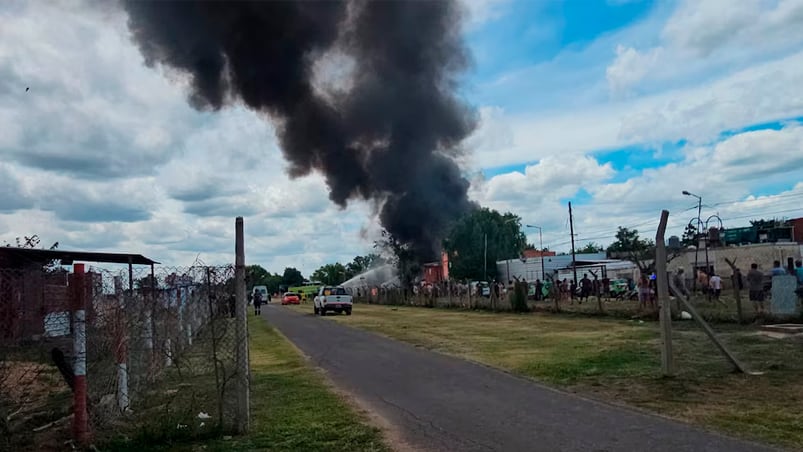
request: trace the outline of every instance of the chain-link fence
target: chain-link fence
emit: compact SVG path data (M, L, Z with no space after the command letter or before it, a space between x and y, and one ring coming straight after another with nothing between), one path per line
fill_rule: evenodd
M234 266L167 268L114 271L90 267L82 275L77 264L73 274L62 268L0 269L0 449L21 450L64 449L64 445L79 433L81 416L86 415L87 436L96 444L138 435L154 438L203 436L232 430L236 412L234 387L239 374L236 364Z

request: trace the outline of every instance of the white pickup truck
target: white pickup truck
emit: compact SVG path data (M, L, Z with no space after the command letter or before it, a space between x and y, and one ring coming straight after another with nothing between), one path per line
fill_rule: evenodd
M327 311L334 311L339 314L345 312L347 316L352 314L352 298L343 287L325 286L320 288L318 295L314 299L314 314L325 316Z

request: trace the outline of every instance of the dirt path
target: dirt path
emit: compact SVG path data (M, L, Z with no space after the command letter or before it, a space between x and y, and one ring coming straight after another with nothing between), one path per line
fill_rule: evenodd
M263 311L263 316L326 372L335 385L350 394L390 423L406 443L420 450L442 451L634 451L755 451L774 450L768 447L725 437L670 420L617 407L565 393L483 366L425 350L306 314L299 314L273 304Z

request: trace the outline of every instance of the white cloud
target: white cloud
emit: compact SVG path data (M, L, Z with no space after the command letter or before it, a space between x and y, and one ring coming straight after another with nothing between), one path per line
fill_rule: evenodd
M803 125L792 124L780 130L762 130L739 133L712 145L702 146L689 145L682 150L682 161L647 170L621 181L610 182L610 178L616 175L609 165L602 165L589 156L546 159L527 168L524 174L518 172L499 175L474 185L472 195L486 205L520 214L526 223L536 224L543 227L545 244L564 244L559 249L568 249L567 201L575 197L582 187L592 198L574 204L575 224L579 242L590 240L605 244L610 243L618 226L634 226L647 236L654 235L661 209L670 209L670 227L667 235L681 234L684 226L696 212L695 200L681 195L684 189L703 196L705 218L717 212L725 220L726 227L742 226L750 218L778 215L803 215L803 181L798 170L803 164ZM752 193L762 189L767 182L793 188L774 195L755 197ZM537 238L537 231L529 231L531 241Z
M803 94L795 87L803 85L803 51L778 60L760 64L696 86L574 109L547 111L531 114L508 115L499 107L485 107L480 127L468 142L474 152L472 163L480 167L494 167L536 160L549 156L563 156L578 155L598 150L614 149L636 145L650 146L683 140L704 144L715 141L723 131L738 129L756 124L803 116Z
M662 47L653 48L643 54L633 48L618 45L616 49L616 58L614 62L606 68L606 77L612 91L617 94L621 94L626 93L627 89L631 86L642 80L646 75L653 71L660 61L663 51Z
M606 72L609 87L614 94L620 95L642 84L649 86L661 82L667 83L680 82L693 83L713 72L743 68L760 61L779 57L799 50L803 40L803 0L747 0L736 2L724 0L709 0L703 1L683 0L667 20L657 37L660 41L657 45L638 50L636 45L618 43L615 60L609 65Z

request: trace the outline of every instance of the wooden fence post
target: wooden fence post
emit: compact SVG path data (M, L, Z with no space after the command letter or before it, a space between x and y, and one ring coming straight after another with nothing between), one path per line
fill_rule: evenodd
M667 254L665 241L664 237L668 219L669 212L663 209L656 235L656 257L655 261L657 282L658 298L660 305L659 320L660 318L662 346L662 372L664 376L673 376L675 372L674 368L672 342L672 329L671 306L668 291Z
M734 297L736 302L737 308L737 314L739 323L744 323L744 318L741 300L739 282L739 272L737 266L735 265L736 259L735 257L733 261L727 258L725 258L726 263L729 265L732 271L731 281L734 292Z

